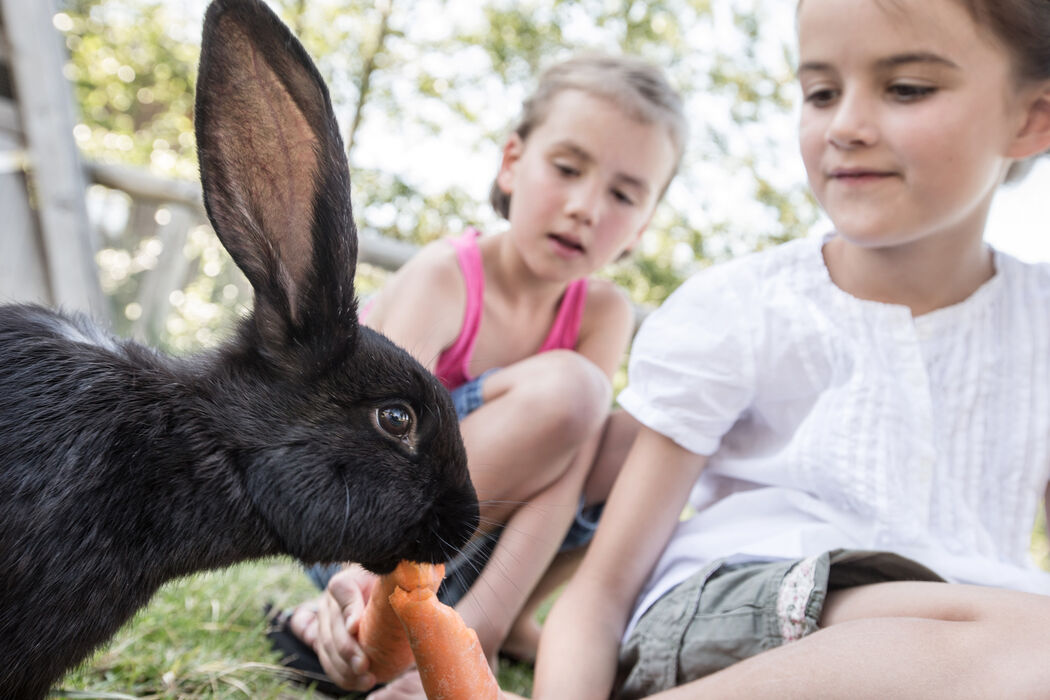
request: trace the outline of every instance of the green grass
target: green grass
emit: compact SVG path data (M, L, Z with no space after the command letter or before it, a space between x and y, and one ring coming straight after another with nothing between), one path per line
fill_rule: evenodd
M290 682L264 637L263 605L271 600L279 608L289 607L316 594L299 565L288 560L270 560L177 580L162 588L147 607L139 611L108 645L59 683L59 697L92 698L212 698L282 700L329 697ZM499 676L502 687L525 695L531 691L531 668L501 662Z
M281 559L237 566L225 571L208 573L169 583L103 649L60 682L64 697L87 698L214 698L280 700L328 697L293 684L286 676L264 637L263 605L271 601L279 608L289 607L316 594L297 563ZM501 687L527 697L531 693L532 677L531 667L501 661L499 676ZM1033 534L1032 555L1042 567L1050 571L1050 546L1042 517Z

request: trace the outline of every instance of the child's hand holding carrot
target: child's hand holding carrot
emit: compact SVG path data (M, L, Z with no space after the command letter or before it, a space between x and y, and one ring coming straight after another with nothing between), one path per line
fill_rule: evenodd
M303 641L313 646L328 677L337 685L348 690L364 691L373 688L377 682L375 675L371 672L370 663L358 640L360 621L367 603L376 587L378 577L355 564L334 575L318 601L316 626L312 634L299 635Z
M378 683L388 683L416 664L404 627L390 605L389 599L394 590L427 591L433 596L444 577L444 565L402 562L393 573L378 577L357 566L347 567L330 580L319 606L317 618L318 633L313 644L326 674L336 685L353 690L369 690Z
M377 578L358 567L351 567L336 575L329 583L318 610L318 638L314 646L329 678L342 687L354 690L368 690L376 684L390 681L416 664L423 688L429 700L498 700L515 697L502 694L475 633L452 608L439 602L435 594L444 574L444 566L402 562L392 574Z
M371 673L379 682L386 682L403 673L415 663L427 700L500 700L499 688L474 630L468 628L457 612L437 599L436 592L444 575L444 565L402 562L392 574L381 577L373 589L358 629L360 646L369 659Z

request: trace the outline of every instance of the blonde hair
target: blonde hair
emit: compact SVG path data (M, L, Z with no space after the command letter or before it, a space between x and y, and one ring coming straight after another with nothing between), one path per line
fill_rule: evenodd
M688 136L688 128L680 95L668 82L659 68L638 57L624 55L584 54L551 66L540 75L536 89L524 102L521 118L513 130L524 143L533 130L543 123L556 96L566 90L577 90L592 96L609 100L629 116L643 123L661 125L666 128L675 151L675 163L664 189L679 167ZM490 192L490 203L499 214L506 218L509 212L510 195L501 190L495 181Z

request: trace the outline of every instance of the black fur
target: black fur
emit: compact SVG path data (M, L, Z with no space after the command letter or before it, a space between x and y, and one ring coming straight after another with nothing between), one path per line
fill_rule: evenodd
M110 337L86 319L28 305L0 306L0 698L41 699L56 680L106 640L167 580L198 571L274 554L289 554L305 562L353 560L383 574L401 560L442 561L466 541L477 524L478 510L454 411L446 391L422 366L386 338L357 324L353 282L356 251L346 160L326 88L303 48L269 10L258 0L215 0L205 20L197 98L196 130L206 206L216 232L255 289L254 310L224 347L195 357L173 359L138 344ZM415 421L405 434L377 417L386 409Z

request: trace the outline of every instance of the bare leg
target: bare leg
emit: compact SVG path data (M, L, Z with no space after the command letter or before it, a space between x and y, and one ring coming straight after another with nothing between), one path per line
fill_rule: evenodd
M574 516L600 444L611 398L611 385L598 367L576 352L554 351L531 357L493 374L483 385L484 404L460 423L472 477L481 502L483 530L505 527L493 555L457 609L477 632L486 651L494 658L519 615L527 620L531 614L520 615L551 564ZM537 630L535 621L521 629L526 637L516 645L517 653L534 656Z
M511 515L491 557L475 583L456 607L468 625L475 629L486 652L493 661L526 603L550 566L575 515L586 472L597 446L597 434L581 448L568 470L558 479Z
M502 651L515 659L528 663L535 662L542 626L538 620L539 609L562 584L568 581L579 565L586 551L586 545L575 549L559 552L526 602L503 643Z
M704 678L654 696L666 700L706 697L721 698L874 698L1050 698L1050 597L960 584L897 582L852 588L831 593L822 623L827 627L803 639L763 653Z
M530 663L535 660L541 628L537 616L540 608L556 590L572 576L587 550L585 546L558 554L530 596L504 642L503 650L511 656ZM605 502L627 454L638 432L639 424L633 417L620 409L610 413L603 428L597 452L589 468L584 487L584 498L586 506Z
M552 351L529 358L497 372L485 381L483 389L484 404L461 422L461 430L468 455L471 475L481 501L483 524L491 526L504 523L519 506L531 500L566 473L582 445L596 434L605 418L611 398L611 386L601 370L577 353L566 351Z

